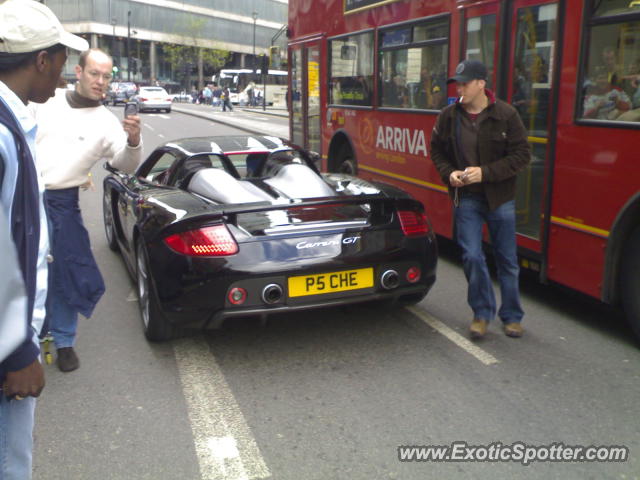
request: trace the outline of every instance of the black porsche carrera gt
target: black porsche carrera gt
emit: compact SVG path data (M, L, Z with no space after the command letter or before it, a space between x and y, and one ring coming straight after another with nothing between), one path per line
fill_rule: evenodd
M110 249L121 252L128 269L137 281L140 308L147 339L157 341L173 338L187 328L217 328L228 318L351 304L375 300L412 303L422 300L435 281L437 256L435 238L421 203L395 187L343 174L320 174L310 154L273 137L239 136L190 138L172 141L156 149L132 176L106 166L111 173L104 179L104 224Z

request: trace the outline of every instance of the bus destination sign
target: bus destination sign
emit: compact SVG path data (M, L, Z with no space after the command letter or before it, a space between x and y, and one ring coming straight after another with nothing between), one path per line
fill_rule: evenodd
M394 2L399 0L344 0L344 14L351 13L363 10Z

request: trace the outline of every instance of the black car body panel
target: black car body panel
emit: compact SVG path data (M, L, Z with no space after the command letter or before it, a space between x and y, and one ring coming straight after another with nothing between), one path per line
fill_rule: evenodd
M240 137L187 139L171 142L155 150L133 176L113 170L104 180L105 223L112 248L119 248L132 275L144 280L147 268L140 264L141 255L147 259L149 290L158 307L153 322L165 322L166 326L217 328L226 318L308 309L386 299L414 302L423 298L435 281L437 255L435 237L423 213L423 206L396 187L368 182L344 174L320 174L309 154L272 137ZM228 231L238 252L219 256L193 256L180 253L169 246L167 238L211 227ZM417 235L405 234L399 218L401 211L425 220L426 228ZM409 280L410 269L420 269L419 279ZM157 340L164 336L146 332L148 337ZM233 290L243 300L234 304Z

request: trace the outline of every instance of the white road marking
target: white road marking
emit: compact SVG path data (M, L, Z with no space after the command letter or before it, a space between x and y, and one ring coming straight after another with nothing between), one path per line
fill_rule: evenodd
M168 119L167 120L171 118L169 115L164 114L160 114L157 116L164 119Z
M175 355L186 401L202 480L248 480L270 478L271 474L264 461L248 426L218 365L204 340L197 338L190 338L174 342Z
M162 134L157 134L157 136L161 138L165 138L166 137Z
M138 298L136 289L131 289L131 290L128 295L126 301L129 302L137 302L138 300Z
M427 324L457 345L475 357L486 365L492 365L500 362L493 356L479 347L447 326L439 320L422 310L413 306L407 306L406 309L418 317Z
M154 132L155 132L155 129L148 124L149 123L144 123L144 126L150 130Z

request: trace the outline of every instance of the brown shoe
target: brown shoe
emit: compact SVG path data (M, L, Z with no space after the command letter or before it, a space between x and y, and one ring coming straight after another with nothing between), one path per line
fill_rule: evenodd
M63 372L70 372L75 370L79 368L79 360L73 348L71 347L63 347L57 349L57 364L59 369Z
M478 339L483 338L487 331L488 322L484 319L474 318L471 324L470 329L470 335L472 339Z
M519 322L512 322L504 324L504 331L507 336L514 338L518 338L522 337L523 333L523 328Z

